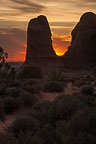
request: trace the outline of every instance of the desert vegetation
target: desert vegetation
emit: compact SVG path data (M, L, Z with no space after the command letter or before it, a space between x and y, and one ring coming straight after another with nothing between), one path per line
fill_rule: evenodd
M65 143L67 144L72 143L76 143L85 144L86 142L89 144L94 144L96 141L95 127L96 119L95 108L96 110L94 103L95 97L92 101L90 98L91 105L89 104L88 100L88 96L85 101L85 98L81 96L83 95L73 94L75 95L61 95L55 98L53 102L48 101L44 101L33 105L31 108L26 110L19 114L16 118L12 123L4 132L0 133L0 138L1 136L2 143L6 144L6 140L10 143L12 141L25 144L29 143L44 144L54 143L61 144Z
M24 66L19 73L14 69L13 71L10 65L9 67L12 71L9 77L7 72L6 77L1 75L0 82L0 119L1 123L5 123L5 126L3 130L0 130L0 143L3 144L22 144L52 144L92 144L96 143L96 127L95 129L96 121L96 78L94 72L90 72L90 75L82 72L78 74L75 70L71 75L70 72L66 72L59 70L56 72L50 72L50 74L46 75L43 74L40 69L35 67L27 66L27 68ZM15 113L14 119L10 124L6 126L7 116ZM54 99L49 99L45 96L49 93ZM8 68L8 63L7 66ZM1 72L2 74L2 69Z

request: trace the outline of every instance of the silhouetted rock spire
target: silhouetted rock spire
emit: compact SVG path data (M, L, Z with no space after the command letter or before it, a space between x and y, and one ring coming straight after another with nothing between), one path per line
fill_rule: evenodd
M51 30L50 29L49 24L46 17L42 15L40 16L36 17L38 18L31 19L28 26L27 37L27 49L26 62L28 63L32 62L32 60L36 58L36 59L41 58L51 58L56 56L52 46L51 34Z
M81 17L80 20L75 27L72 32L72 41L70 46L68 50L65 54L64 56L66 57L70 57L74 59L83 60L91 60L91 61L95 59L96 59L96 14L95 14L91 12L86 12L88 13L84 13Z

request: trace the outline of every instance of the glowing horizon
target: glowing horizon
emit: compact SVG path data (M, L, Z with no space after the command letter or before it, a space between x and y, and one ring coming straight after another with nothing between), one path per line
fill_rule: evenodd
M79 20L82 14L89 11L96 13L96 1L92 0L91 1L87 0L52 0L54 1L48 0L46 1L44 0L0 0L0 45L9 55L9 57L8 62L9 60L18 61L23 61L25 60L26 50L26 45L27 35L26 37L27 28L29 20L40 15L44 15L47 17L52 33L53 47L57 54L61 55L66 52L67 49L70 44L71 38L71 32L74 27Z

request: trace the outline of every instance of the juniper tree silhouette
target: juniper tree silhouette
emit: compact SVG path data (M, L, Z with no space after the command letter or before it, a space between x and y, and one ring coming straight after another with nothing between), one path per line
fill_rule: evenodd
M1 46L0 49L0 63L5 63L5 62L8 57L8 53L4 52L3 48Z

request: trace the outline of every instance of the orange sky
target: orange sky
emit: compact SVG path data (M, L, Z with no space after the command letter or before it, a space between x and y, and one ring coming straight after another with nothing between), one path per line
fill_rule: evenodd
M23 61L25 60L26 50L27 47L26 44L27 35L26 37L27 26L30 19L42 14L42 15L46 15L50 24L51 29L52 33L53 46L57 54L62 55L67 49L70 44L71 38L71 32L74 27L79 20L82 14L87 11L91 11L95 13L96 13L96 1L94 0L52 0L46 0L48 1L42 0L0 0L0 46L2 46L5 51L8 52L9 56L9 61Z
M53 39L53 48L55 51L55 53L59 56L65 55L64 54L68 49L69 44L70 46L71 36L67 34L68 35L61 35L53 34L52 41Z

